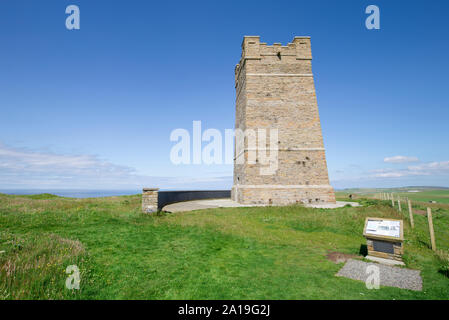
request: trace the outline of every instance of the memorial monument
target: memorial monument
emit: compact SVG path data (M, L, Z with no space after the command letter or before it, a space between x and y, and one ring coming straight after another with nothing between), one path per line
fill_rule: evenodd
M242 204L270 204L279 205L297 203L335 203L334 191L329 182L328 174L311 64L312 57L310 37L294 37L293 42L283 46L279 43L269 45L260 42L260 36L245 36L242 45L242 56L235 69L236 107L236 120L235 127L246 133L248 129L257 131L261 129L277 129L278 139L276 146L270 145L268 149L277 148L277 170L271 174L260 174L261 162L249 163L247 137L243 148L238 149L236 140L236 151L234 161L234 178L232 190L232 199Z

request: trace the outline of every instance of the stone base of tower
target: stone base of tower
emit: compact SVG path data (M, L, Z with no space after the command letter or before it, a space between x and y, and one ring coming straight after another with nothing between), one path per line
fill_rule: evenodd
M299 203L302 204L330 203L336 203L334 191L330 185L308 186L280 185L266 186L268 185L253 186L233 185L231 193L231 199L242 204L255 204L278 205L286 205Z

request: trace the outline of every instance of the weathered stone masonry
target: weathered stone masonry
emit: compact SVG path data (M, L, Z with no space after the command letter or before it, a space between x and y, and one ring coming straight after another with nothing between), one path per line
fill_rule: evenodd
M234 166L234 184L232 190L232 199L241 203L283 204L298 203L335 202L334 190L329 184L328 174L311 64L312 59L310 37L295 37L293 41L286 46L276 43L270 46L260 42L260 36L245 36L242 45L242 57L235 69L236 107L236 129L278 129L278 150L279 159L277 172L273 175L260 175L260 163L247 164L248 150L246 141L244 150L237 151ZM237 157L244 157L245 161L241 164L236 163Z
M142 194L142 211L145 213L150 213L157 212L158 210L158 188L144 188Z

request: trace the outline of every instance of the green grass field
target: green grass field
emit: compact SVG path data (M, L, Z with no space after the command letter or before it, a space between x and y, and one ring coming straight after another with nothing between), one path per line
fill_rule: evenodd
M223 208L154 216L143 215L140 211L140 195L89 199L60 198L50 195L26 196L0 195L0 299L449 299L449 272L447 256L449 248L449 205L434 206L434 220L438 253L431 251L425 215L415 215L416 228L412 231L407 220L405 224L405 262L407 267L421 270L424 288L422 292L386 287L376 290L368 290L364 283L334 276L343 265L328 260L326 255L332 251L358 255L366 242L362 235L363 224L366 216L399 218L400 214L385 201L359 199L365 206L356 208L348 207L336 209L312 209L299 206L246 208ZM81 272L80 290L70 290L65 287L66 269L70 265L77 265Z
M345 196L352 193L357 195L369 197L381 192L392 193L398 195L402 198L408 198L413 201L427 202L431 201L435 201L438 203L449 204L449 188L442 188L420 187L407 187L403 188L377 189L348 189L341 191L337 193L341 196Z

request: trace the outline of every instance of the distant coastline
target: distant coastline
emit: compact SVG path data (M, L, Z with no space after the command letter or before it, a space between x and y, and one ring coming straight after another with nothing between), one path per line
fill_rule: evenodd
M141 193L141 190L137 189L133 190L89 190L75 189L71 190L39 189L9 189L1 190L0 188L0 193L8 194L13 195L30 195L47 193L63 197L78 198L90 198L107 197L114 196L133 195Z
M0 189L0 194L17 195L31 195L46 194L50 194L62 197L75 198L97 198L102 197L121 196L141 194L143 189L114 190L107 190L101 189L97 190L77 189ZM194 189L196 188L189 189L183 188L179 189L175 188L169 189L164 189L162 188L158 191L179 191L190 190L188 191L197 190L204 190L206 189ZM212 188L207 190L223 190L227 188L218 189Z

